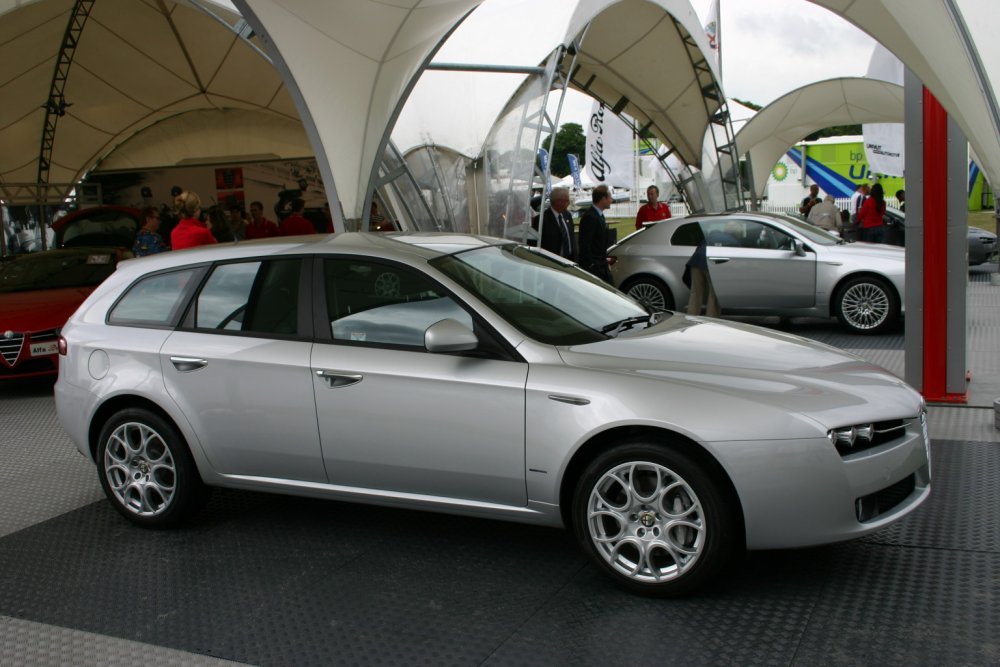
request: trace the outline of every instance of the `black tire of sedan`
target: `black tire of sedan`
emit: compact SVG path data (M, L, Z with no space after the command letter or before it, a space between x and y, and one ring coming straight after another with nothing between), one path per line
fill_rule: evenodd
M177 525L202 507L210 495L210 489L204 485L185 442L174 426L155 413L141 408L130 408L115 413L105 424L100 434L96 454L98 474L105 493L116 509L134 523L148 527L167 527Z
M584 471L573 498L572 513L573 530L582 547L592 559L620 585L631 591L652 596L672 597L686 594L698 588L723 571L737 552L738 522L734 520L734 508L728 507L719 484L696 462L677 447L636 441L617 446L599 455Z
M899 299L894 289L883 279L873 276L860 276L847 280L835 294L835 313L842 326L857 334L868 335L880 334L896 326L900 315L900 306Z
M675 301L669 288L659 279L651 276L644 276L625 282L622 291L629 296L655 311L671 311L675 309Z

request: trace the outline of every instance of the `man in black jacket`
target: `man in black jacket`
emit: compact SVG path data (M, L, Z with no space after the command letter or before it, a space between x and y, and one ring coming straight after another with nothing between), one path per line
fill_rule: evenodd
M544 249L572 261L576 259L576 242L573 231L573 222L572 215L568 210L570 202L570 196L567 188L557 187L552 190L550 197L550 207L545 208L542 225L540 246Z
M593 206L583 213L580 219L579 244L579 264L584 269L609 283L613 281L607 264L608 228L604 215L604 211L609 208L612 202L612 198L608 187L603 184L594 188L592 194Z

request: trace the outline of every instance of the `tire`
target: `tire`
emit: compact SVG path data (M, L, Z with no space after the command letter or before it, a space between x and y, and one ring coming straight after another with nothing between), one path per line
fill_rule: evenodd
M149 527L166 527L177 525L198 510L209 498L210 490L203 484L186 444L174 426L153 412L138 407L115 412L102 428L95 457L100 481L106 495L117 510L132 522Z
M670 311L675 309L674 297L668 287L660 279L650 276L643 276L627 282L623 290L627 295L643 304L655 312Z
M835 300L835 315L842 325L853 333L867 335L880 334L896 326L900 313L899 298L893 288L883 279L873 276L859 276L847 280L837 292Z
M700 465L676 448L637 441L620 445L599 455L584 471L574 495L572 509L573 528L580 545L594 561L622 587L644 595L671 597L687 594L703 585L723 570L737 552L736 541L739 523L733 519L736 508L727 507L720 485Z

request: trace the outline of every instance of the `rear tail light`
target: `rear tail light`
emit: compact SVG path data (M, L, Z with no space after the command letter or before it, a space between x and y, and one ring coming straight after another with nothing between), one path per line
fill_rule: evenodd
M68 344L65 338L60 334L57 339L58 350L59 356L66 356L68 349Z
M609 267L615 265L617 261L617 258L613 256L608 256L607 259L607 263Z

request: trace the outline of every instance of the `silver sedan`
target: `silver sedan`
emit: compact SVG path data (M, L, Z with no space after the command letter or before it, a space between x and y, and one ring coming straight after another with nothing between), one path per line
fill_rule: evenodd
M198 248L127 261L90 296L62 329L56 403L60 422L80 451L95 463L100 483L115 510L144 527L177 525L206 502L210 487L252 489L569 527L596 565L632 591L664 595L683 594L710 580L741 550L798 547L854 538L879 530L912 512L930 492L929 446L922 398L911 387L874 365L824 345L754 327L674 314L653 313L573 265L542 251L494 239L430 234L341 234Z
M682 280L686 262L703 238L707 243L709 271L723 314L837 317L843 326L855 333L877 334L896 326L901 315L905 270L905 250L894 246L862 243L846 244L837 237L795 218L764 213L731 213L694 216L653 223L623 239L608 252L614 283L627 294L657 310L685 309L690 291Z

